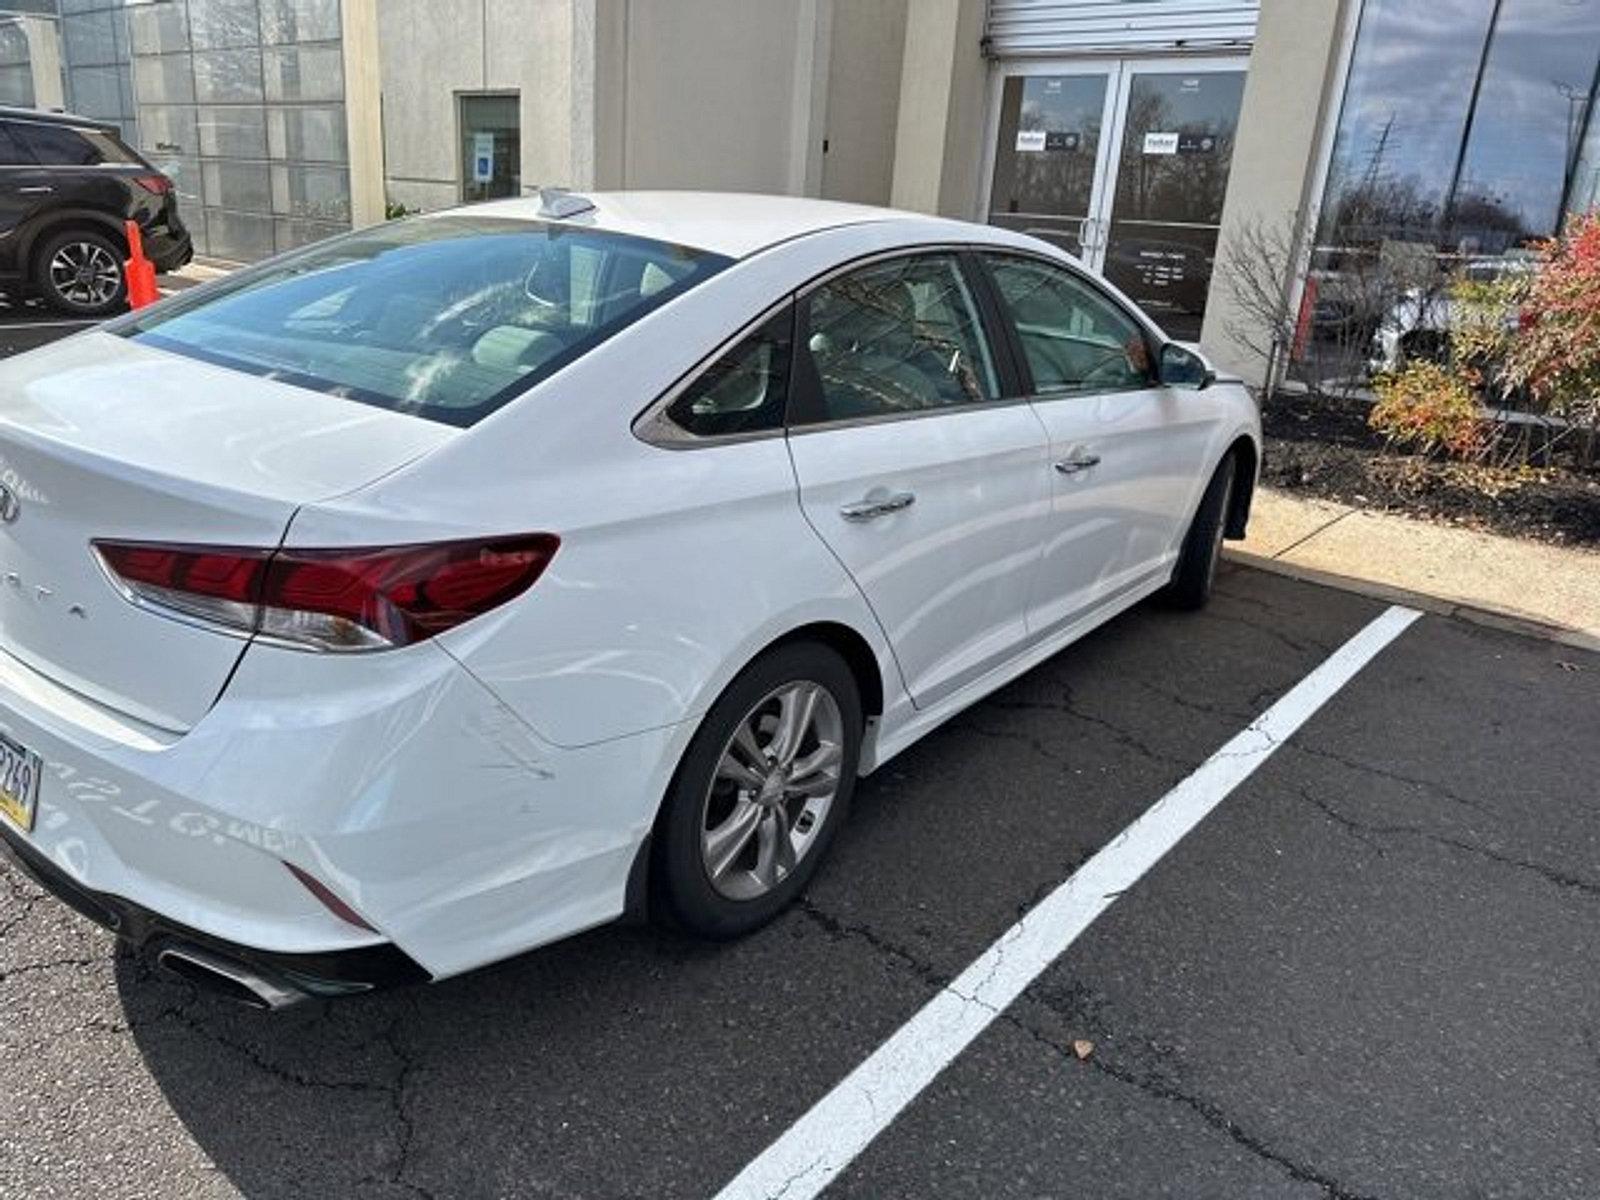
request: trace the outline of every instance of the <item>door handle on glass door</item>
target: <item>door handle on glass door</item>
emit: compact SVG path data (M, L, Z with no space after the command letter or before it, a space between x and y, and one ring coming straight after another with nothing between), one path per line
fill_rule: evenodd
M891 514L906 509L914 503L915 497L912 492L899 492L890 494L872 494L859 501L841 506L840 513L847 521L864 521Z
M1101 462L1100 456L1091 454L1081 454L1061 460L1054 463L1055 470L1064 475L1074 474L1092 468Z

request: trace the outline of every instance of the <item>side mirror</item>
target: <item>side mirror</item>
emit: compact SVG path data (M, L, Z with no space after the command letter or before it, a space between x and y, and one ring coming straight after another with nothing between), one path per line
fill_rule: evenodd
M1162 347L1159 363L1159 376L1162 386L1188 390L1204 390L1216 381L1215 373L1202 356L1176 343L1169 342Z

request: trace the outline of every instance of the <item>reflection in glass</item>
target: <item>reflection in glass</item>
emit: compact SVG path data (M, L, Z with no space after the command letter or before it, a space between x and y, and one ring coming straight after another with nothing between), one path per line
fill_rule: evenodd
M1592 206L1600 189L1600 151L1594 150L1593 113L1600 76L1600 0L1365 0L1338 126L1310 275L1315 335L1299 352L1307 374L1359 378L1378 332L1400 347L1439 344L1439 298L1456 276L1486 279L1522 268L1529 244L1557 233L1567 210Z
M1245 79L1244 71L1141 73L1131 80L1104 268L1105 276L1149 312L1174 337L1190 341L1199 337L1215 255Z
M1008 77L1004 84L988 222L1039 236L1074 254L1082 254L1082 223L1090 212L1108 79L1106 75Z

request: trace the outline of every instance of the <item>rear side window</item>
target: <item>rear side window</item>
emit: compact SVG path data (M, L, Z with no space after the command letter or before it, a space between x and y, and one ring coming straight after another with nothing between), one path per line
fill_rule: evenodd
M13 138L19 145L24 159L46 166L78 166L138 162L137 156L115 137L100 130L70 127L63 125L14 122L8 126Z
M124 336L181 354L355 400L460 426L470 425L657 307L728 265L726 258L678 245L581 227L504 218L445 216L391 222L320 243L241 273L198 294L177 297L153 314L128 317L108 328Z
M956 258L947 254L908 256L864 267L818 287L801 304L801 368L804 389L794 423L813 423L892 415L957 406L996 398L999 389L992 358L981 328L976 306Z
M712 363L670 406L667 413L673 423L695 436L709 437L760 432L780 428L784 422L793 314L787 308Z
M0 122L0 166L34 165L32 157L23 151L20 145L11 133L13 127L8 123Z
M986 259L1005 306L1014 323L1033 379L1034 394L1105 391L1148 387L1152 381L1151 361L1143 329L1127 314L1067 270L1030 259L992 256Z

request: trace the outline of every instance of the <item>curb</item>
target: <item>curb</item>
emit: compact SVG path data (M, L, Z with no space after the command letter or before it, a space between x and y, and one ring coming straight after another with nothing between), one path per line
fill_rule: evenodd
M1379 582L1285 562L1227 546L1224 553L1228 561L1300 581L1336 588L1390 603L1402 604L1438 615L1453 617L1483 626L1552 642L1600 654L1600 633L1578 630L1541 621L1520 613L1448 599Z

